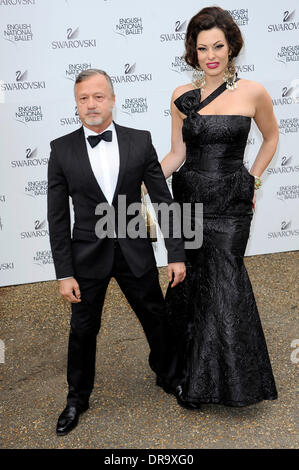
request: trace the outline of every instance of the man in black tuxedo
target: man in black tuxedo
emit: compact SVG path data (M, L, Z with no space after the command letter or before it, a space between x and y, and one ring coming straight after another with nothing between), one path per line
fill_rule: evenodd
M163 374L167 369L168 350L164 299L160 287L153 249L149 238L122 238L118 232L118 195L126 196L126 206L140 201L141 183L145 183L152 202L169 204L173 202L148 131L137 130L120 126L113 122L112 113L115 97L110 77L102 70L90 69L78 75L75 86L75 97L78 111L83 127L51 142L51 152L48 168L48 217L51 246L60 293L72 304L68 353L68 365L67 376L69 388L66 407L58 419L56 435L65 435L77 425L80 414L88 409L90 395L93 387L95 370L96 338L100 328L102 308L107 287L111 277L115 278L141 323L150 347L149 364L157 375L158 383L163 383ZM168 253L168 275L173 287L185 278L184 249L182 238L174 238L170 231L170 236L164 240ZM98 203L106 203L115 210L115 226L111 235L99 239L96 226L101 217L96 216ZM72 237L70 224L69 198L71 196L75 215Z

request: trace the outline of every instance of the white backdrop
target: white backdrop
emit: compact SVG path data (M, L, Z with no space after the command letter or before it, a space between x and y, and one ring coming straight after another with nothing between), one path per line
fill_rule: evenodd
M160 161L170 149L170 97L174 88L190 81L191 73L182 59L186 27L191 17L203 7L216 4L212 2L161 0L142 1L135 0L0 0L0 42L1 52L0 113L1 117L0 164L1 177L0 198L0 286L54 279L55 275L50 249L46 216L47 165L51 140L74 130L80 126L73 96L74 77L84 68L96 67L106 70L113 78L117 98L114 118L119 124L151 131ZM254 80L263 84L271 95L280 131L280 141L276 154L264 175L264 184L258 195L257 205L246 255L280 252L299 249L299 179L298 135L299 59L298 33L299 29L299 8L296 0L287 0L284 4L270 0L220 0L218 5L230 11L243 32L245 46L237 62L240 77ZM261 137L253 121L245 157L245 165L250 167L261 143ZM159 267L166 264L165 246L160 242L154 247Z

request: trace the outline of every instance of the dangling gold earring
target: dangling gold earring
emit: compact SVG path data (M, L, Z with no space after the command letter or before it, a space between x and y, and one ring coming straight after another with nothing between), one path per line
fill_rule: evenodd
M232 91L237 88L237 75L235 65L233 60L230 55L229 58L223 77L223 81L226 82L226 88Z
M192 83L195 88L200 88L202 91L205 85L206 85L205 74L204 70L201 69L200 66L197 66L194 71L192 77Z

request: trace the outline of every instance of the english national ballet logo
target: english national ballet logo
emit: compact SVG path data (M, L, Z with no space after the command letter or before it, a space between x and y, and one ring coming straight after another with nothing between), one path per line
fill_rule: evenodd
M121 111L126 114L131 116L142 113L146 113L148 110L148 104L147 97L134 97L130 98L125 98L122 103L121 106Z
M152 81L152 74L150 73L134 73L137 71L137 67L136 63L126 63L123 67L123 74L121 75L111 75L111 79L113 84L127 84Z
M276 198L280 200L280 201L284 201L294 199L299 199L299 185L295 185L297 184L293 185L288 185L280 186L279 189L276 193Z
M46 196L47 194L48 183L47 180L41 180L39 181L28 181L24 189L25 196L26 195L35 198L39 196Z
M277 52L276 56L276 60L284 64L295 62L299 62L299 45L295 44L296 45L281 46L280 50Z
M165 43L171 42L174 41L183 41L185 40L187 21L185 20L176 20L174 24L173 30L171 32L160 34L160 42Z
M34 167L39 167L48 165L49 158L45 157L41 158L38 153L38 148L33 148L33 149L29 147L25 149L24 154L24 158L23 158L19 160L14 160L10 162L11 166L11 168L25 168L27 167L31 169Z
M53 41L52 40L51 47L53 50L62 49L68 49L89 48L93 48L97 46L96 39L80 39L80 32L79 27L75 28L67 28L65 37L63 40Z
M76 63L74 64L68 64L65 70L65 78L70 80L75 81L78 74L85 70L92 68L93 68L91 63Z
M46 219L42 220L35 220L33 224L33 227L26 231L21 232L20 234L20 238L22 239L41 238L49 236L49 232L47 228L46 229L47 225Z
M25 106L20 106L18 107L16 112L15 113L15 120L26 125L31 123L38 122L42 121L44 116L43 111L41 105L23 105Z
M46 265L53 264L53 261L52 254L51 250L38 250L40 251L36 251L35 255L33 257L33 264L37 265L38 266L43 267Z
M235 22L238 26L243 26L248 25L249 20L249 16L248 9L246 8L241 8L243 9L226 10L232 17Z
M272 98L273 107L274 106L281 106L288 105L299 104L299 79L295 79L288 85L283 87L281 91L281 95L280 96L276 98Z
M59 122L61 126L69 126L80 125L82 124L77 110L77 106L76 105L74 109L74 113L75 114L60 118Z
M280 119L279 124L279 130L280 134L284 135L288 135L291 134L298 133L299 127L299 118L295 117L289 117L291 118L286 118Z
M170 67L170 71L171 70L178 73L189 72L193 71L193 68L187 64L183 56L175 56L171 63Z
M296 31L299 29L299 21L297 21L296 16L296 10L291 11L287 10L283 12L282 18L282 22L280 23L272 24L268 25L268 29L267 29L269 33L274 32Z
M268 233L268 239L269 239L290 238L299 236L299 228L293 228L293 225L292 220L285 220L281 222L280 226L280 230Z
M142 18L140 17L131 17L127 18L119 18L118 22L115 26L114 32L119 35L120 35L125 38L143 34L143 25Z
M274 167L270 167L266 170L268 175L272 175L291 174L291 175L299 172L299 165L294 164L293 162L294 158L293 155L284 155L280 160L278 166Z
M33 36L31 24L21 24L15 23L17 24L6 24L6 29L4 29L3 33L4 39L13 43L16 44L16 43L32 41L33 40Z
M22 71L18 69L15 73L15 81L11 82L3 82L0 84L0 88L2 92L21 91L44 89L46 88L46 81L31 81L27 79L29 74L27 70Z

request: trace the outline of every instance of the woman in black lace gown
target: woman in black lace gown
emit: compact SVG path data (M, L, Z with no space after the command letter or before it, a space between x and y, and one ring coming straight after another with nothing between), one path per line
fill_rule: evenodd
M218 7L204 8L192 18L188 26L186 37L186 62L198 70L197 82L179 87L174 91L171 104L172 114L172 148L161 164L166 178L173 174L172 184L174 199L181 204L203 202L203 243L200 249L186 251L187 259L187 273L184 282L173 288L169 286L166 296L175 350L168 376L156 382L167 391L176 394L179 404L191 408L199 408L201 403L214 403L232 406L245 406L267 399L272 400L278 398L265 340L250 281L244 265L243 258L249 234L255 199L255 191L261 184L260 177L274 155L278 139L278 131L270 96L259 83L236 78L232 59L237 56L243 43L239 28L227 12ZM263 135L263 142L249 173L243 164L243 159L252 117Z

